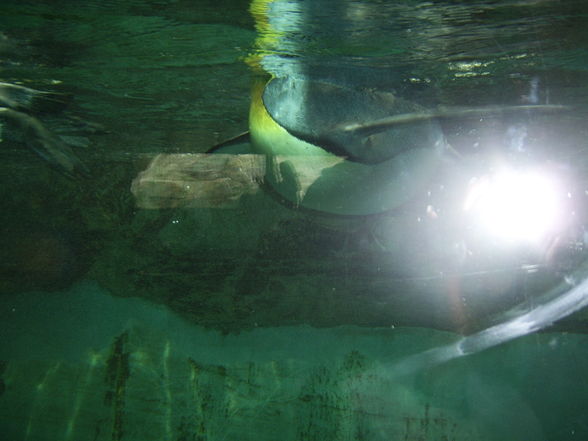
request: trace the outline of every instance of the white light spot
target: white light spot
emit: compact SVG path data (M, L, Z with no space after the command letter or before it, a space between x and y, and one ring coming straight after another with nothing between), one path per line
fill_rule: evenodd
M555 232L560 222L562 205L556 182L551 176L535 171L516 172L508 170L478 179L472 184L464 205L464 210L472 212L478 225L488 234L498 239L502 239L510 242L515 241L537 242L544 238L547 234Z

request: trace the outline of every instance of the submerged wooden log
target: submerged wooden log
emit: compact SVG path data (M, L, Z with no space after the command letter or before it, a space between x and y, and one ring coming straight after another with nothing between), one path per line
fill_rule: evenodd
M249 154L238 155L218 154L160 154L153 159L148 168L139 174L134 180L131 186L131 192L135 195L137 207L147 209L159 209L183 207L210 207L223 208L232 206L243 194L253 194L258 191L260 182L265 172L265 158L259 155Z
M265 155L249 154L160 154L153 159L146 170L140 173L132 182L131 191L135 197L137 207L145 209L160 209L184 207L232 208L242 196L256 193L264 179L268 162ZM343 161L344 157L330 156L277 156L272 158L270 163L275 180L282 181L282 170L295 170L296 174L293 191L297 194L298 202L302 201L308 189L321 175L323 171Z

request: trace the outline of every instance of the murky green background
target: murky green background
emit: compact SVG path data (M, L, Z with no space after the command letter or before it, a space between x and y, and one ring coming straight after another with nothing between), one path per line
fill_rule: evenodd
M79 183L67 182L18 145L4 145L2 170L3 234L4 247L2 290L58 289L87 274L99 260L113 269L97 270L112 281L108 282L122 295L127 280L140 271L169 273L170 269L142 269L146 261L133 268L130 260L144 259L124 241L134 242L143 250L140 254L156 255L159 244L153 241L156 230L169 221L170 213L156 213L138 224L130 186L135 174L148 163L150 157L158 153L203 152L219 141L246 130L249 101L249 72L242 59L250 52L254 37L252 18L247 11L247 3L222 5L218 2L204 3L80 2L3 2L2 29L5 39L2 49L2 80L40 89L70 94L74 97L65 114L82 118L81 129L60 114L41 117L52 131L79 138L78 154L92 171L92 179ZM140 280L135 280L126 295L136 295ZM115 259L131 264L117 273ZM46 250L29 249L44 241L49 243ZM97 257L106 252L110 257Z
M231 210L208 209L142 210L130 192L131 182L156 154L205 152L210 147L246 130L252 74L244 60L260 48L247 2L225 4L201 2L139 2L3 2L1 81L67 94L72 101L64 111L37 115L49 129L74 141L76 153L91 171L91 179L70 183L17 143L4 142L2 168L2 292L65 288L78 279L93 279L116 295L145 297L167 304L197 323L228 331L266 325L306 323L321 326L341 324L382 325L416 324L453 329L479 329L479 314L457 324L448 319L447 305L427 304L438 286L426 279L438 277L426 267L443 256L412 258L414 244L390 247L384 251L366 242L376 229L395 222L394 214L379 227L368 219L343 221L285 207L270 197L245 197ZM586 96L584 10L579 2L438 3L324 2L307 7L303 30L284 32L278 49L264 48L266 69L288 69L293 61L320 78L351 79L354 85L386 89L424 106L521 104L535 78L539 80L538 101L577 106L578 112L527 119L529 140L541 140L541 148L555 160L574 164L574 176L584 173L585 132L583 107ZM445 121L445 136L461 152L493 141L521 121ZM295 25L302 15L286 2L279 2L275 16ZM545 289L552 282L540 280L523 294ZM409 277L423 278L424 282L404 283ZM471 278L472 286L487 283ZM487 312L506 308L494 305Z

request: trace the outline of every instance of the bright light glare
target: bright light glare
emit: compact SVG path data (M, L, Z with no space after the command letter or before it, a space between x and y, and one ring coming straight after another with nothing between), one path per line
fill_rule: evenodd
M553 177L538 171L525 171L519 172L508 170L484 177L473 182L465 202L464 209L474 214L476 221L485 232L497 239L505 240L509 242L537 242L557 229L562 208L562 201L558 191L557 182Z

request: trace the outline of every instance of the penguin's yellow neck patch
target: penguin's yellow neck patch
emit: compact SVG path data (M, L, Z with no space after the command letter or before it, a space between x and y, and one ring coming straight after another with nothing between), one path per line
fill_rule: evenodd
M335 156L322 148L309 143L298 138L293 135L275 121L268 112L263 102L263 94L265 82L258 81L253 85L252 101L250 109L249 122L251 138L254 152L276 156L280 155L293 156Z

